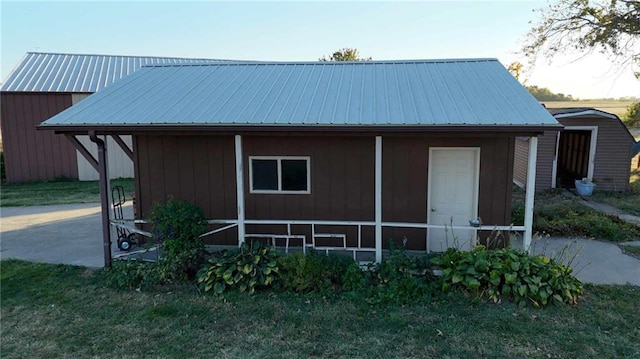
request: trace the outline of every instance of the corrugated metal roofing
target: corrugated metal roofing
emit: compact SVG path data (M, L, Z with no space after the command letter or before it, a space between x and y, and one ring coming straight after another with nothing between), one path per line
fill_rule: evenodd
M226 60L193 59L185 58L151 57L106 55L91 55L29 52L9 75L2 87L2 91L13 92L51 92L74 93L93 93L147 65L168 64L182 64L212 62L223 62Z
M149 125L264 126L376 126L455 125L470 126L485 125L508 126L515 125L558 126L557 121L510 74L496 59L433 60L287 63L239 63L161 66L146 67L45 122L44 125L95 126Z

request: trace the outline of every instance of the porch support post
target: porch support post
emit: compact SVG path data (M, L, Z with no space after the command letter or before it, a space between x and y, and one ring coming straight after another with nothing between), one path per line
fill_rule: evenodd
M535 189L537 156L538 138L534 136L535 137L530 137L529 145L528 164L526 189L525 210L525 216L524 220L525 230L523 240L523 249L531 254L532 250L531 244L532 240L532 227L533 223L534 201Z
M245 240L245 229L244 190L243 160L242 145L242 135L235 135L235 151L236 173L237 206L238 224L238 245L240 246Z
M98 166L101 203L102 229L103 237L104 267L111 267L112 263L111 246L111 231L109 217L109 199L108 195L109 191L107 158L107 150L105 144L105 142L96 135L95 131L89 131L89 139L96 144L98 148Z
M376 262L379 263L382 261L382 136L376 136L375 147L375 254Z

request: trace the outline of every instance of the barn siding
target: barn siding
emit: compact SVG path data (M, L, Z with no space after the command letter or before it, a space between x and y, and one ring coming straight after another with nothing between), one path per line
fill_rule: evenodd
M0 94L1 117L0 122L2 130L3 149L4 153L7 182L22 182L44 180L50 180L57 177L78 178L76 162L76 150L64 136L57 135L52 131L36 131L36 126L47 119L71 106L72 102L70 94L18 93L5 93Z
M629 182L631 159L630 153L633 144L632 139L623 123L617 119L613 119L602 117L582 117L580 118L567 118L558 120L565 126L597 126L598 128L593 180L597 185L596 190L620 191L627 191L629 188Z

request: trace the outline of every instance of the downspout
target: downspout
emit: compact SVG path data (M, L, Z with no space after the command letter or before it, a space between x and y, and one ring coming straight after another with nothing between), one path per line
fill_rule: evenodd
M102 226L103 240L104 262L105 267L111 267L112 263L111 248L111 240L109 214L109 203L108 194L109 190L108 186L107 169L107 152L104 141L96 136L95 131L89 131L89 139L96 144L98 148L99 181L101 202Z

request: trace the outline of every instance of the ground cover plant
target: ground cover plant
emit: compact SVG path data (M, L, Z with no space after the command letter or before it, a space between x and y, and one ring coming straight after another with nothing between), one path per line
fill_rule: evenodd
M569 358L632 358L640 356L640 288L631 286L587 286L579 306L554 306L542 310L529 307L521 308L507 302L500 304L475 304L457 293L440 296L427 303L403 305L373 306L356 300L273 292L256 292L253 296L232 290L221 295L203 295L194 285L176 286L160 291L115 290L104 285L101 273L78 267L30 263L13 260L0 261L0 314L2 319L0 348L3 358L70 357L76 358L221 357L233 358L364 357L414 357Z
M100 203L100 191L98 181L81 181L66 179L58 179L52 181L40 182L18 183L3 183L0 193L0 206L29 206L80 203ZM118 185L123 186L128 203L130 202L134 192L134 186L133 179L115 179L110 181L112 186Z
M535 202L533 230L541 234L577 237L585 237L617 242L635 240L640 239L640 228L632 224L626 223L615 216L611 216L600 213L580 203L582 199L563 195L558 189L545 192L537 193ZM514 224L524 224L524 195L522 190L516 190L513 197L512 220Z

